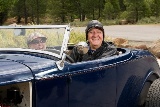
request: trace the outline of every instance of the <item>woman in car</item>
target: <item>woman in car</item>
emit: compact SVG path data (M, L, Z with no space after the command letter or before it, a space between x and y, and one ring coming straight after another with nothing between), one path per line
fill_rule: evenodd
M28 48L38 50L45 50L46 48L46 41L47 39L43 34L36 32L32 33L28 36L27 42Z

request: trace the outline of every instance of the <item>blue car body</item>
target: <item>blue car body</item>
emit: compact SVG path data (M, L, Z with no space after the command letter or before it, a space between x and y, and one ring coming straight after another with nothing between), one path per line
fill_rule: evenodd
M26 51L13 50L0 50L0 87L8 87L13 85L11 84L18 84L29 83L30 94L23 94L28 90L26 89L20 90L20 95L24 95L21 100L29 99L26 101L21 101L15 104L18 106L22 102L24 102L21 106L34 107L138 107L138 102L139 104L141 94L147 81L153 81L159 77L160 73L159 67L156 59L149 51L143 50L133 49L119 48L117 49L123 53L106 58L89 61L73 63L70 63L66 61L63 62L64 66L61 70L55 63L61 59L45 53L39 53L36 51L30 51L23 49Z

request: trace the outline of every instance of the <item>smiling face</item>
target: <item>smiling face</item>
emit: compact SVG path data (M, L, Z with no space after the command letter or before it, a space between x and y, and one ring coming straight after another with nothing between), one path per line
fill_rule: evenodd
M98 49L101 45L103 40L103 33L100 29L94 28L93 28L89 30L88 33L88 41L90 44L91 49L94 50Z
M30 49L43 50L47 49L46 48L46 39L44 38L39 37L37 38L36 38L29 43L28 46Z

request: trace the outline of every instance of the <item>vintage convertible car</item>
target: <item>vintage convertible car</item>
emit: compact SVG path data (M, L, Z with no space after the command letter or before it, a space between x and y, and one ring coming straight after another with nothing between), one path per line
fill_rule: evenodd
M77 45L71 45L68 43L71 29L69 25L42 25L20 26L0 26L0 41L1 39L0 48L0 107L160 107L160 83L159 79L160 75L160 71L159 66L155 57L149 52L145 50L131 49L121 48L117 48L118 54L111 57L96 60L81 62L74 63L72 59L68 56L71 50L74 46L80 46L82 51L85 47L83 41ZM47 36L47 50L40 50L28 49L26 42L27 36L32 32L40 32Z

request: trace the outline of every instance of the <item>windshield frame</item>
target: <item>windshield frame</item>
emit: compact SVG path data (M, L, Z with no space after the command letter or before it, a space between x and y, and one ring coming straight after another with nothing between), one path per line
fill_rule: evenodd
M31 52L35 52L39 53L48 54L56 57L60 59L66 58L64 57L66 56L65 51L67 50L67 46L69 39L71 28L70 30L70 25L16 25L12 26L0 26L0 29L53 29L53 28L55 29L64 28L65 30L63 37L63 41L61 47L60 53L58 56L58 54L43 50L44 51L40 50L25 49L21 48L0 48L1 53L3 51L19 51L24 52L22 51L26 52L25 51Z

